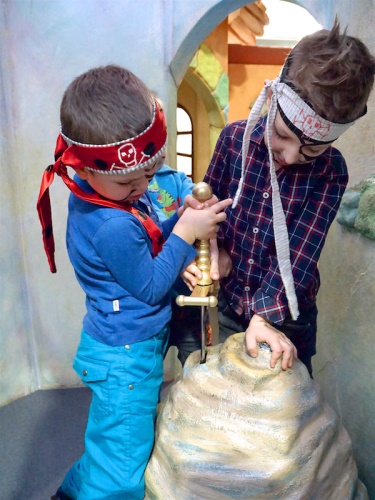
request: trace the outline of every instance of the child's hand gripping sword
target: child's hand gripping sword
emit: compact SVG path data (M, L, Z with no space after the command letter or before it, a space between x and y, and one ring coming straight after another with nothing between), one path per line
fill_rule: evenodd
M210 275L210 242L207 240L197 240L195 244L198 255L196 264L202 273L202 279L198 281L191 295L185 296L181 295L177 297L176 301L179 306L191 305L192 306L201 306L201 357L200 362L205 363L207 354L206 349L205 307L215 307L218 302L214 292L214 285ZM197 200L203 203L212 197L212 190L210 186L204 182L200 182L195 185L193 189L192 194Z

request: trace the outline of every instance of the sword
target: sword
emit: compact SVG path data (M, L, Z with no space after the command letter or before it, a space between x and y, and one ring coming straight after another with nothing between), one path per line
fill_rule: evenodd
M181 295L177 297L176 302L179 306L191 305L201 306L201 347L200 364L205 363L207 354L206 343L205 313L206 307L215 307L218 302L214 292L214 285L210 275L210 242L207 240L197 240L195 245L198 255L196 263L202 273L202 277L197 283L193 291L190 296L185 296ZM199 182L193 187L192 196L202 203L208 200L212 197L212 189L207 183Z

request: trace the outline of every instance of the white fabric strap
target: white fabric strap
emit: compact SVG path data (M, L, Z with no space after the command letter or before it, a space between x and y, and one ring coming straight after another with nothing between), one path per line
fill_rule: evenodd
M267 89L271 82L268 83L262 90L254 105L251 110L250 114L248 118L244 133L242 145L242 157L241 172L241 176L237 190L232 204L232 208L235 208L237 205L242 191L245 173L246 171L246 164L250 141L250 137L251 133L255 126L259 118L262 109L267 97Z
M289 236L286 221L285 215L280 196L279 187L271 149L272 131L272 127L276 116L277 108L277 95L274 91L272 95L266 128L268 147L272 193L273 224L276 252L281 278L283 282L288 303L289 310L293 320L297 319L299 315L298 302L295 289L290 258Z
M281 278L283 282L290 312L293 319L295 320L299 317L298 303L295 291L290 259L289 238L286 224L285 215L281 202L279 188L271 149L272 129L277 110L277 92L273 92L271 100L271 104L267 119L266 128L270 166L270 170L272 193L273 223L276 251ZM245 128L242 147L242 165L240 182L232 205L234 209L237 205L242 192L246 168L246 163L250 141L250 135L258 120L262 109L266 100L269 87L273 88L279 81L279 76L276 80L268 82L263 89L252 109Z

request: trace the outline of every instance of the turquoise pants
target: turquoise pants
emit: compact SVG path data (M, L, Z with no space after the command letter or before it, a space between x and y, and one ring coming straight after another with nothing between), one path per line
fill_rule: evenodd
M83 331L73 366L85 384L92 390L92 398L85 435L85 453L69 470L62 484L64 493L76 500L140 500L144 498L144 472L151 453L154 441L154 427L160 389L163 379L163 359L169 333L167 326L157 335L144 341L124 346L112 347L98 342Z

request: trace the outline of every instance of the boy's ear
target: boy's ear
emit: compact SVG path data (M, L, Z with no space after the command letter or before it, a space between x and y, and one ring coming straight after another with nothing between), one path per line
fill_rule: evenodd
M83 180L87 180L88 176L88 171L84 169L74 169L75 173Z

